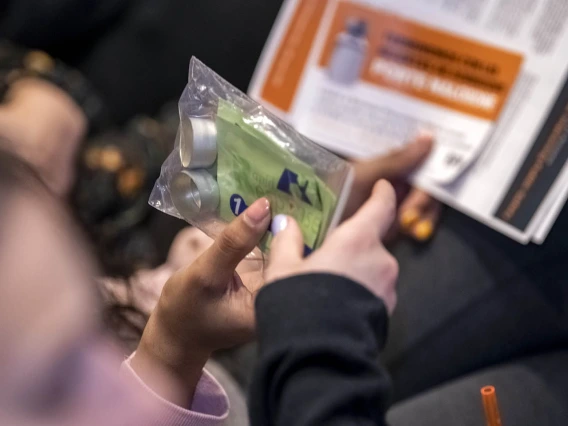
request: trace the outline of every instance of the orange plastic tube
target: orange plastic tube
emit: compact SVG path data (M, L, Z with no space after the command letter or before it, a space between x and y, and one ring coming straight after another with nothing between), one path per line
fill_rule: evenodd
M487 426L502 426L498 405L495 388L492 386L486 386L481 389L482 400L485 412L486 422Z

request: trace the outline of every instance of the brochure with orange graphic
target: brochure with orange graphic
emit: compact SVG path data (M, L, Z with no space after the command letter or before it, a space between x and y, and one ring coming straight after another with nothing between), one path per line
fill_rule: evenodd
M367 157L383 153L408 141L422 129L435 133L436 146L430 158L414 177L414 183L441 200L522 243L543 242L568 196L568 3L537 0L518 2L463 0L459 2L443 0L286 0L267 43L249 90L252 96L292 124L301 132L331 150L350 157Z

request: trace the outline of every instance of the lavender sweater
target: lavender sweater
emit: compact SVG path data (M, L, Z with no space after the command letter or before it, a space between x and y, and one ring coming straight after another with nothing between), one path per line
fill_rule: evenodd
M228 396L220 384L210 373L205 370L197 386L191 408L185 409L169 402L158 395L145 384L131 367L130 363L132 356L122 364L121 371L121 376L149 394L158 404L160 408L160 421L154 425L159 426L212 426L223 425L229 414L229 410L230 406Z

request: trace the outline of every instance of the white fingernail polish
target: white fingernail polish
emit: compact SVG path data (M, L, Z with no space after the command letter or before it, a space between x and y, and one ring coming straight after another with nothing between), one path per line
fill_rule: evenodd
M272 222L271 229L272 233L275 235L287 228L288 219L287 216L283 215L278 215L276 216L275 216Z

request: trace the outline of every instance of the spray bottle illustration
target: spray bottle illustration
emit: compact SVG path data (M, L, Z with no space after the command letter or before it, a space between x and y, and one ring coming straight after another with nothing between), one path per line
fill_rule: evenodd
M343 84L351 84L357 81L360 77L362 69L366 56L369 44L367 38L367 23L359 19L349 19L346 25L345 31L339 34L328 70L329 76L335 82Z

